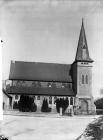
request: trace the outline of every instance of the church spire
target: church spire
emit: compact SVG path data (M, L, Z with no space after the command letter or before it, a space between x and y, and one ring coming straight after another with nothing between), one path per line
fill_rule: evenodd
M75 61L82 61L93 62L93 61L89 56L88 46L87 43L85 31L84 27L83 18L82 19L82 24L81 28L80 33L78 44L77 50L76 54Z

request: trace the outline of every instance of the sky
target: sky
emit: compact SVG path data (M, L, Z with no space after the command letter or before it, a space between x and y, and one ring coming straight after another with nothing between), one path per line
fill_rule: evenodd
M103 96L103 94L100 94L101 89L103 89L103 2L100 0L43 0L0 0L0 36L3 40L2 49L2 76L3 80L9 79L10 64L11 60L27 61L44 62L60 63L71 64L75 59L76 52L82 20L83 17L84 21L84 24L90 56L94 61L93 66L93 94L94 98Z

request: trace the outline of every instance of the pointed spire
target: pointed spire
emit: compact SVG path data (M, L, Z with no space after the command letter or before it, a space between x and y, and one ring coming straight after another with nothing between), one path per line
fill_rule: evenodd
M76 55L75 61L84 61L93 62L93 61L89 56L88 46L87 43L85 31L84 27L83 18L82 19L82 24L81 28L80 33L78 44Z

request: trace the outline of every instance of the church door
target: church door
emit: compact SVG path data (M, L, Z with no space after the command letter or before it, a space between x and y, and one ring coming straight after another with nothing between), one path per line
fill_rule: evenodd
M82 100L81 103L81 110L82 114L87 114L88 110L88 103L84 100Z

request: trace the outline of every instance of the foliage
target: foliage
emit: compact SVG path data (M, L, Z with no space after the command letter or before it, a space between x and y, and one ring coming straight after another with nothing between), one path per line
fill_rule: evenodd
M103 117L98 118L96 121L95 121L92 123L90 123L85 131L85 134L87 137L92 136L93 140L101 140L103 137Z
M51 108L48 107L48 103L47 99L44 99L43 102L41 109L42 112L51 112Z
M63 97L63 99L61 98L59 99L57 99L56 102L56 107L58 114L60 112L60 108L64 109L63 110L63 114L65 112L66 108L67 108L69 103L68 98L64 99Z
M8 138L3 135L0 135L0 140L8 140Z
M102 140L103 138L103 116L101 117L100 117L88 125L84 132L81 136L76 139L77 140L83 140L83 136L84 138L84 140Z
M101 98L95 101L96 109L103 109L103 98Z
M18 102L16 100L13 105L13 109L18 109Z
M98 115L101 114L103 114L103 98L101 98L95 101L96 108L96 111Z
M18 103L18 105L19 111L26 112L35 112L37 109L37 107L35 103L34 104L34 99L32 97L21 95L20 99Z

